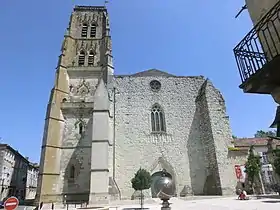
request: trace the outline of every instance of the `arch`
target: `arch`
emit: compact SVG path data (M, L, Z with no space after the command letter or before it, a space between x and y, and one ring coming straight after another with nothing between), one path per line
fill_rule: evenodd
M81 35L82 38L87 38L88 28L88 24L84 23L82 26Z
M151 122L152 132L166 132L165 116L163 110L159 104L155 104L152 106L151 113Z
M96 24L94 23L92 23L90 29L90 37L92 38L96 37Z
M94 64L94 54L93 50L90 50L89 54L88 55L88 64L89 66L93 66Z
M82 49L79 54L78 60L78 64L79 66L83 66L85 62L85 53Z
M68 101L67 100L66 98L65 98L64 97L62 101L63 103Z

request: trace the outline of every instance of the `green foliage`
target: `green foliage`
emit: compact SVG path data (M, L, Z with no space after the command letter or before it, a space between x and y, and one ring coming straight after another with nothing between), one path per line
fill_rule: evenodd
M259 156L254 154L254 148L255 147L251 146L249 152L248 158L246 163L245 166L245 172L247 173L249 181L253 184L256 176L258 175L261 169L261 163L260 158Z
M232 136L233 139L237 139L237 136L233 135Z
M269 136L276 136L276 130L268 131L258 130L254 136L256 138L265 138Z
M137 190L141 190L149 189L151 186L151 176L149 172L144 169L142 169L140 168L136 173L134 177L131 181L132 185L132 188L137 191Z
M280 174L280 149L277 149L273 151L274 159L273 165L275 169L275 171L279 176Z

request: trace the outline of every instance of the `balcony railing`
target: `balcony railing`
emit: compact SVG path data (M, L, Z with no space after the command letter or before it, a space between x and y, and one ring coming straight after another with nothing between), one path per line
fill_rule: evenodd
M242 82L243 83L259 70L263 68L267 63L280 54L280 0L267 13L255 26L242 40L234 49L234 52L240 75Z

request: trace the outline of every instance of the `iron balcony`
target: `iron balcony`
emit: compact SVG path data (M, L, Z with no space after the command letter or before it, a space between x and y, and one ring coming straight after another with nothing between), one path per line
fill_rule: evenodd
M246 93L270 94L275 88L280 86L280 17L280 1L274 5L266 14L245 37L241 41L234 49L234 53L239 71L242 83L239 87Z

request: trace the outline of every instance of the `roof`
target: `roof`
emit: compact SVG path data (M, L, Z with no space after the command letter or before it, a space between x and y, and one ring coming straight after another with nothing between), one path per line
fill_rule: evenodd
M147 70L133 74L130 76L137 77L153 76L158 76L171 77L175 77L175 75L170 74L164 71L163 71L156 69L151 69Z
M161 77L179 77L196 78L205 78L202 76L177 76L166 72L158 69L153 69L155 68L151 69L150 69L143 71L128 75L114 75L114 77L123 77L127 76L132 77L153 77L151 76L158 77L156 76Z
M2 148L7 149L14 153L16 155L20 156L21 158L21 159L25 160L25 162L29 163L29 160L23 156L16 150L9 145L7 144L0 144L0 150Z
M272 139L268 137L266 138L242 138L234 139L234 146L237 147L248 147L252 145L261 146L265 146L266 144L267 146L268 140ZM276 145L280 145L280 141L274 140L273 141Z
M88 11L101 10L106 11L106 7L104 6L89 6L81 5L77 5L74 7L74 11Z

